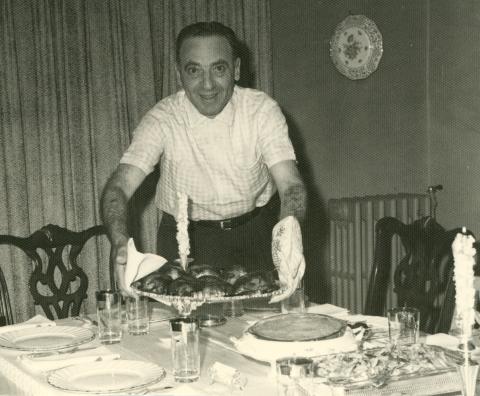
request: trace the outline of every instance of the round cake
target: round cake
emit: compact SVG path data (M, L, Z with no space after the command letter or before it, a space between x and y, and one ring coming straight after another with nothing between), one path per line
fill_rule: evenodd
M340 337L344 334L346 327L346 322L326 315L307 313L290 313L272 316L261 320L257 322L248 329L248 332L261 339L276 341L306 341L323 340L333 338Z

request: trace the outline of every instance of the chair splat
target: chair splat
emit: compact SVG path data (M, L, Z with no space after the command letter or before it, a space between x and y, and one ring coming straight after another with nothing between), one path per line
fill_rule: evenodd
M85 244L91 237L106 234L105 226L98 225L79 232L75 232L53 224L48 224L27 237L20 237L8 235L0 235L0 244L4 244L16 246L26 253L33 263L33 269L29 281L29 288L35 303L41 306L45 314L49 319L62 318L79 315L82 303L86 296L89 282L86 273L77 263L77 259ZM42 250L44 254L38 254ZM64 253L68 250L68 254Z

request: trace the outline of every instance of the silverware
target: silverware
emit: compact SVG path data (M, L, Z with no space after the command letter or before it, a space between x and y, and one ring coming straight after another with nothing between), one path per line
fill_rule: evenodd
M152 323L156 323L165 321L169 321L169 320L177 318L174 316L171 317L155 319L150 319L149 322Z
M166 390L171 389L173 389L173 386L169 385L165 385L167 386L157 387L152 386L154 387L145 388L137 391L131 392L133 393L128 393L128 396L147 395L152 392L157 392Z
M84 351L91 350L98 348L98 346L93 346L89 347L82 348L78 347L75 347L71 349L65 350L59 350L44 352L39 352L31 354L30 357L34 358L38 358L52 356L66 354L71 354Z

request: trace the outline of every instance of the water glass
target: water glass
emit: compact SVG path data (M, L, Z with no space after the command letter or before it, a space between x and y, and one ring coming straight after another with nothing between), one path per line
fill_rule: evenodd
M119 292L111 290L101 290L96 292L96 308L98 323L98 335L99 341L103 344L111 344L120 342L122 337L122 314L121 295Z
M200 363L199 340L199 323L197 318L189 317L181 317L170 320L171 336L171 347L173 374L175 381L180 382L193 382L198 380L200 375Z
M303 288L297 288L291 296L281 301L281 312L285 314L288 313L304 313L306 309L305 308L305 294Z
M129 334L136 335L140 335L149 333L149 322L148 301L148 297L144 296L137 296L135 297L127 297L126 302L126 314L127 318L128 330Z
M243 315L244 313L243 303L242 300L233 300L226 303L225 302L224 309L224 315L227 317L239 317Z
M395 308L388 310L387 315L388 318L389 334L390 343L395 344L410 344L417 343L419 335L420 314L419 310L415 308L404 307L402 308Z
M195 312L195 315L199 321L200 327L210 327L223 325L226 321L224 314L224 310L223 303L205 303L198 307Z
M302 396L306 394L310 394L313 384L313 378L314 364L312 359L304 357L286 357L277 360L276 364L277 396Z

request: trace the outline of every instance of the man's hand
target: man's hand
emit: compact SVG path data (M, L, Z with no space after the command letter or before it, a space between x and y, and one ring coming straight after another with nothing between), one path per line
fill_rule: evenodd
M295 275L288 273L283 273L279 269L279 278L281 286L286 285L288 286L284 290L284 292L278 295L272 297L269 303L276 303L286 299L290 297L295 291L299 286L303 277L304 271L304 266L302 271L298 271Z
M290 216L277 223L272 232L272 259L279 276L280 285L285 291L281 294L273 297L270 301L270 303L278 302L291 296L298 287L303 277L305 269L305 260L303 254L303 247L300 226L298 221L294 216Z
M122 238L121 240L116 242L117 243L112 243L111 251L111 255L113 259L114 265L117 284L119 290L124 297L129 297L127 296L135 297L135 293L129 287L129 285L126 285L125 278L125 273L128 256L128 251L127 246L128 238Z

